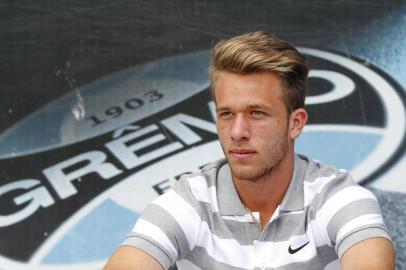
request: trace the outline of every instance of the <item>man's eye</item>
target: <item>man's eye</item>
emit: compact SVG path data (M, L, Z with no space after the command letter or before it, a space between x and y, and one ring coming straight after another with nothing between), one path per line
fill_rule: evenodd
M227 118L231 116L232 114L232 113L228 111L223 111L225 112L220 112L219 115L219 117L223 118Z
M265 115L265 113L261 111L252 111L251 114L252 116L257 117L261 117Z

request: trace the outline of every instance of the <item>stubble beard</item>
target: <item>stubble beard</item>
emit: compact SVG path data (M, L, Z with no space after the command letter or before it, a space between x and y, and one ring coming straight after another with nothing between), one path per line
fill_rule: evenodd
M287 140L283 140L275 145L271 151L269 159L261 162L264 163L257 168L244 168L244 166L238 165L234 165L228 158L228 161L233 177L237 178L237 179L245 181L256 182L267 179L276 171L280 168L281 163L287 155L288 151L288 144ZM283 137L286 138L286 136Z

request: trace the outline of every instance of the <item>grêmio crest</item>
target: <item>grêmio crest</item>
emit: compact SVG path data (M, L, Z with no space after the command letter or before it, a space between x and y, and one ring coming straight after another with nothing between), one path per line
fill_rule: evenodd
M183 173L196 170L208 163L223 156L216 134L214 104L210 99L207 71L210 54L208 50L153 61L116 73L79 88L36 111L7 130L0 137L0 155L2 176L0 182L0 269L42 269L100 269L134 223L140 213L150 201L167 190ZM364 183L371 181L395 164L405 148L405 93L387 74L367 62L335 52L311 48L299 48L310 62L309 90L306 106L311 119L297 143L296 151L335 166L349 170L357 182Z

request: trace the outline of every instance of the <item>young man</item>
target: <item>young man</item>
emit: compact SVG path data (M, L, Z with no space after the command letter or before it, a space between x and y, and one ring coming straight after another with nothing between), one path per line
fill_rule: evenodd
M354 183L346 171L333 168L294 153L294 142L302 131L307 120L307 114L304 107L308 69L304 59L295 48L285 42L261 32L253 32L218 43L214 49L210 71L213 95L216 105L218 134L226 159L212 163L198 173L184 176L171 190L154 201L145 211L125 241L112 256L104 269L109 270L149 269L154 270L167 269L176 262L179 269L225 269L229 270L240 269L347 269L394 269L394 252L390 238L383 223L378 203L372 193Z

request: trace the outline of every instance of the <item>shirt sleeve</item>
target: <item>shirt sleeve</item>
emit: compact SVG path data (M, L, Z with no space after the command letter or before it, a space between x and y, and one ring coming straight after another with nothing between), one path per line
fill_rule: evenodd
M354 245L366 239L377 237L382 237L391 240L388 230L384 223L379 203L373 193L367 189L356 184L348 173L344 172L339 172L336 177L323 191L320 195L323 199L317 214L317 221L319 225L325 233L329 245L334 247L340 259L345 251Z
M378 226L376 227L369 227L357 230L351 233L344 238L340 240L340 241L336 247L337 253L340 258L341 258L345 251L346 251L351 247L356 244L362 241L370 238L381 237L391 240L389 234L384 226Z
M127 236L125 240L120 244L123 246L130 246L135 247L144 251L158 261L164 269L168 269L173 263L172 259L165 249L164 249L158 244L154 240L135 232L130 232Z
M137 221L131 232L127 236L121 245L133 246L146 252L158 261L164 269L167 269L177 261L183 258L192 250L196 243L196 240L200 230L201 219L197 210L193 205L193 201L187 199L187 192L181 189L189 189L186 183L177 183L175 188L160 196L148 206Z

